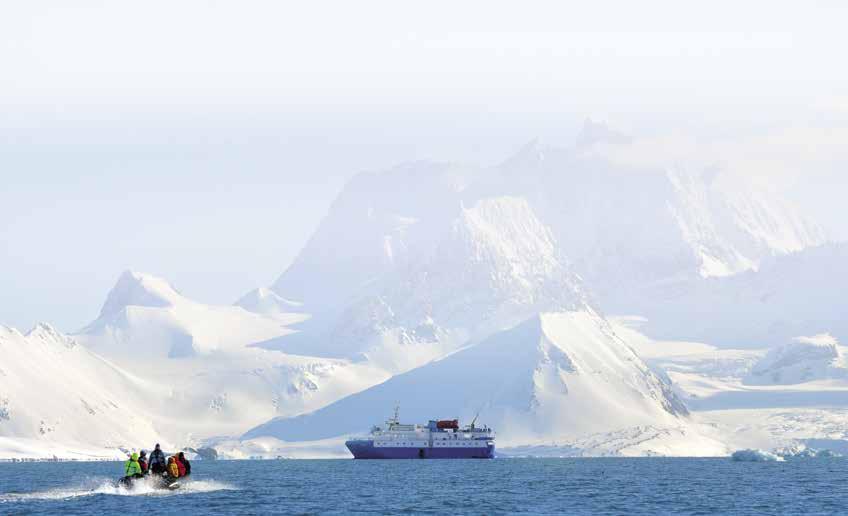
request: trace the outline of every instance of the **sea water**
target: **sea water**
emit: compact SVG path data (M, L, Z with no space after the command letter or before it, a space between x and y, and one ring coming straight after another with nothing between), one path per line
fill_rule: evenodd
M780 462L734 462L729 459L627 458L593 459L541 459L356 461L352 460L194 461L192 477L177 492L143 489L128 491L111 484L122 469L120 463L0 463L0 514L146 514L214 514L219 515L264 514L336 514L359 513L394 514L672 514L848 514L848 458L809 459Z

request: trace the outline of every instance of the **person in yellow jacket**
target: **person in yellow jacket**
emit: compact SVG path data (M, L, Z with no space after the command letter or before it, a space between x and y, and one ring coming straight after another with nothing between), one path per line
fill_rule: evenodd
M138 477L142 477L143 475L142 469L138 461L139 455L135 452L131 454L129 460L125 464L125 478Z
M176 463L175 457L172 456L168 458L167 470L169 477L174 478L179 478L179 469Z

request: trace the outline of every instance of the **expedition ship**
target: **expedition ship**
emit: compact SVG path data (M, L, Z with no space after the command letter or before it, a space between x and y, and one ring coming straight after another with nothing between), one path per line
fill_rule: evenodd
M369 436L346 441L346 446L356 459L456 459L479 458L489 459L494 458L494 432L486 427L480 428L475 426L476 418L470 425L460 428L458 420L432 420L426 425L401 424L398 419L398 412L396 408L393 418L387 420L384 427L374 426Z

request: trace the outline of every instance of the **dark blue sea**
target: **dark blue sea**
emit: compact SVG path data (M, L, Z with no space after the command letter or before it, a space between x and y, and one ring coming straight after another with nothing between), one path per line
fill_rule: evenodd
M0 463L0 514L98 515L103 514L204 514L229 515L282 514L571 514L848 514L848 459L811 459L782 462L734 462L728 459L610 459L516 459L433 461L402 460L392 461L310 460L194 462L192 479L180 490L169 492L152 490L128 491L112 487L111 481L122 468L118 463Z

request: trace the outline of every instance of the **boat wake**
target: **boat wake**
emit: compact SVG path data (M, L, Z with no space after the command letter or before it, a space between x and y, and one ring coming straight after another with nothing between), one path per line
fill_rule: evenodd
M190 480L182 481L179 489L173 490L157 488L154 483L147 480L136 482L131 489L116 484L114 480L101 477L91 477L73 486L59 487L39 492L25 493L8 493L0 494L0 502L17 502L29 500L64 500L97 495L118 496L174 496L187 494L229 490L237 490L233 485L213 480Z

